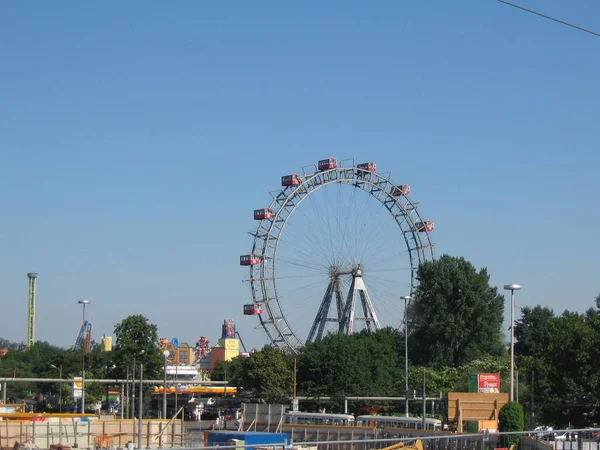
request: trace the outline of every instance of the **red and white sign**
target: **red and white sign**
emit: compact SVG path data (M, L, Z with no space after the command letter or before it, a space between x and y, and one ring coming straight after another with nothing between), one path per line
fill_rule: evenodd
M500 374L496 373L494 374L478 374L478 391L488 393L500 393Z

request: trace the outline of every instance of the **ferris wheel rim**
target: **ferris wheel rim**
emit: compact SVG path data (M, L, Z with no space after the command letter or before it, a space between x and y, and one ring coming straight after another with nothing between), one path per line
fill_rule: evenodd
M411 274L410 281L410 295L416 284L416 268L425 260L435 259L434 247L427 229L417 230L416 223L425 223L418 209L418 202L413 202L408 195L394 195L393 190L402 187L391 180L391 174L383 174L361 169L353 165L349 167L340 167L298 175L300 183L293 186L285 186L274 194L268 209L273 211L273 218L260 220L253 235L252 254L260 255L259 264L250 267L250 280L253 302L263 305L266 318L259 314L259 321L273 346L285 347L296 353L305 345L293 329L281 303L277 285L277 254L282 236L290 218L303 201L323 187L333 184L343 184L359 189L378 200L391 214L403 237L409 257Z

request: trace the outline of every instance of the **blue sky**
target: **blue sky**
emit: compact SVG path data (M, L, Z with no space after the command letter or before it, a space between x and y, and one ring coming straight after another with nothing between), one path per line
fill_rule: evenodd
M492 284L521 283L516 306L543 304L558 312L587 310L600 290L598 278L600 209L595 183L600 162L597 144L599 89L598 38L489 0L468 0L460 2L258 2L211 4L205 2L3 3L0 7L0 177L2 220L0 227L0 302L3 312L1 337L24 342L27 328L27 271L39 272L36 337L67 348L74 342L82 313L76 300L89 298L95 338L111 334L115 324L130 314L143 314L159 327L159 335L191 342L206 334L214 344L224 318L233 318L248 347L267 342L253 319L241 315L250 293L241 280L248 276L237 260L251 248L252 210L266 205L282 176L329 156L375 161L399 183L409 183L423 215L436 222L437 252L466 257L478 267L488 267ZM523 0L522 5L596 30L600 29L600 5L597 1ZM291 321L312 320L316 310Z

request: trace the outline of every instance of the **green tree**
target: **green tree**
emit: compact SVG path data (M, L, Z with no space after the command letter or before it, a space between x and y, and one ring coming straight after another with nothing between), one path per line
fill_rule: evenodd
M347 336L338 334L330 335L320 341L308 345L298 359L298 381L299 389L304 395L317 396L338 396L342 395L379 396L394 395L404 390L398 386L398 375L405 359L400 359L400 336L396 330L388 328L374 333L369 333L365 331Z
M525 382L529 385L524 397L530 413L532 406L530 399L532 374L534 382L533 386L536 417L543 423L550 423L560 427L565 427L569 424L582 427L593 425L598 419L598 413L600 378L594 365L600 356L600 317L598 309L590 309L584 314L565 311L558 317L548 308L537 306L533 308L522 308L522 318L516 323L515 334L517 341L515 348L517 367L520 373L526 373Z
M239 383L238 387L244 388L245 393L263 399L268 402L277 402L288 401L292 395L293 385L293 369L289 360L281 349L269 346L265 346L262 350L251 353L249 357L242 359L241 373L238 372L235 376L239 376Z
M507 432L524 431L524 415L522 406L516 402L507 402L501 409L499 413L499 432ZM519 435L508 435L508 446L514 445L517 446L519 441Z
M423 263L419 268L417 274L419 283L408 311L409 319L409 335L410 357L413 362L421 365L458 367L472 360L489 355L500 356L506 352L503 341L502 324L503 319L504 297L498 293L497 288L489 285L489 276L486 269L476 270L472 264L463 258L444 255L438 260Z
M144 378L154 379L158 379L162 378L163 365L163 356L159 350L159 346L158 329L156 325L149 322L147 318L141 315L133 315L126 318L115 326L114 332L115 338L115 345L113 351L113 359L115 362L115 367L111 373L116 377L122 378L126 377L127 369L132 370L134 362L136 366L135 370L138 374L140 364L144 364Z
M237 357L229 361L217 361L211 373L211 381L227 381L234 385L237 385L242 382L243 368L243 364L244 358L240 357Z

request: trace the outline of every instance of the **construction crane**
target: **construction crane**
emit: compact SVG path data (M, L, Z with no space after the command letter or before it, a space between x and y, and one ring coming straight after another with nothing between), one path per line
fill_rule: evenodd
M236 331L236 334L245 353L247 353L247 351L242 339L239 333L239 332Z

